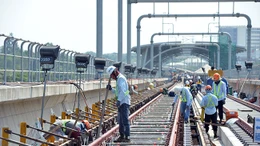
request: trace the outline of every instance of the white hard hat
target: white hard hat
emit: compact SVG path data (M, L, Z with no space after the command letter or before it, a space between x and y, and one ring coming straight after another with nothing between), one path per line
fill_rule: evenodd
M109 66L106 70L106 71L110 76L112 73L116 68L115 66Z
M189 85L189 81L187 79L185 83L187 85Z
M174 90L175 94L180 94L181 91L183 87L176 86L178 87L174 87L173 92Z
M199 79L200 79L200 76L196 77Z

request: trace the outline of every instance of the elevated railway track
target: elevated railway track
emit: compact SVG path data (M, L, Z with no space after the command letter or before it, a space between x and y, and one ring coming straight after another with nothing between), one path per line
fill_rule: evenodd
M48 139L46 141L32 137L16 132L11 129L2 129L2 136L0 136L4 144L9 143L9 145L32 145L23 141L14 140L10 138L10 135L15 135L22 138L47 145L83 145L81 146L88 145L92 146L103 145L157 145L164 146L172 145L170 146L179 145L226 145L222 138L214 139L212 138L212 134L206 134L204 127L204 123L196 118L200 116L201 112L200 102L203 95L202 93L197 94L197 95L193 102L190 116L190 120L188 124L184 124L184 120L180 113L180 101L172 107L173 98L163 94L158 90L161 88L167 88L170 90L177 84L167 84L151 90L145 90L138 95L133 95L130 111L131 114L129 118L131 125L131 143L117 143L113 142L118 136L118 126L115 121L117 113L115 106L115 101L111 99L107 101L105 119L102 129L102 133L100 137L95 139L99 123L102 104L98 102L92 105L92 108L78 109L71 113L66 113L60 117L55 116L56 119L61 118L70 118L82 120L83 119L88 119L92 125L92 128L88 131L93 138L93 142L88 139L83 143L77 143L75 140L63 137L63 141L56 142ZM253 142L253 128L252 123L248 123L247 114L251 114L253 116L260 116L259 107L242 100L229 96L226 101L224 112L228 112L237 111L239 116L236 118L228 121L224 126L220 126L219 129L226 128L234 135L238 144L254 146L260 144ZM49 135L49 137L55 135L47 130L35 129ZM46 120L42 121L47 124L51 124L53 123ZM26 128L34 128L33 126L27 125ZM229 142L232 146L236 143ZM232 138L228 138L230 142Z

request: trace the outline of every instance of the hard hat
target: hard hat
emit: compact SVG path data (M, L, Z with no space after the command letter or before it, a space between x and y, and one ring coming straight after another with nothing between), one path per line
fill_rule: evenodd
M213 80L216 81L220 80L220 74L219 73L215 73L213 76Z
M185 83L187 85L189 85L189 81L187 79Z
M87 121L89 120L82 120L82 121L85 125L86 129L91 129L91 126L89 122Z
M196 77L199 79L200 79L200 76Z
M183 87L177 87L179 86L175 87L174 86L173 92L174 90L175 94L180 94L181 91Z
M110 76L112 73L116 68L115 66L109 66L106 70L106 71Z
M209 85L208 84L205 88L205 90L212 90L212 87Z
M139 88L138 87L137 85L134 85L134 88L135 90Z
M193 81L191 80L188 81L191 83L193 83Z

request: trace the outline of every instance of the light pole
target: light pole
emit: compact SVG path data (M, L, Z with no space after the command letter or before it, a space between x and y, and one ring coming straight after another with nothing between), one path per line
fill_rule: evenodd
M240 91L238 95L238 97L240 97L240 93L242 92L244 85L248 77L249 80L250 77L249 76L252 69L253 63L252 61L245 61L245 65L248 72L248 73L240 89Z
M45 99L44 101L45 96L46 86L47 72L54 68L55 62L55 61L57 58L59 54L60 47L58 46L50 47L46 46L42 46L40 50L40 66L41 66L43 71L45 72L44 79L44 89L42 99L41 115L40 119L41 117L41 127L43 130L43 121L42 123L44 106Z

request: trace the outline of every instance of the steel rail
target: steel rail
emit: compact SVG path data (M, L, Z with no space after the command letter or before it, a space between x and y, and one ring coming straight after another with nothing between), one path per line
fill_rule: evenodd
M99 145L109 137L110 137L119 129L119 125L117 124L116 126L107 132L103 135L101 136L89 145L90 146L95 146ZM161 97L162 97L162 94L160 94L148 103L139 109L131 115L129 116L130 124L134 118L140 113L146 109L149 105Z
M109 139L111 139L112 136L115 135L116 131L118 131L119 127L118 123L117 125L102 135L97 139L90 144L89 146L95 146L102 145L103 142ZM135 118L148 107L157 100L161 98L164 95L160 94L158 95L153 99L139 109L129 116L129 120L131 124ZM173 85L168 89L170 90L175 86Z
M256 105L246 101L239 99L241 98L236 98L232 96L229 95L228 98L242 104L257 111L260 112L260 106Z
M6 133L15 135L21 137L32 140L38 142L42 143L43 144L49 144L47 145L55 146L55 144L54 144L40 140L26 136L21 134L15 133L11 130L6 130L8 129L4 130L5 133L6 131Z
M0 136L0 139L7 141L12 143L17 144L20 146L31 146L31 145L24 143L19 142L11 139L4 138Z
M176 113L174 122L173 127L171 133L170 141L169 142L169 146L175 146L176 144L177 134L178 124L180 117L180 102L179 100Z
M46 131L33 127L29 125L25 125L28 127L26 128L30 128L34 130L35 130L46 133L52 135L59 137L64 139L73 140L72 138L65 137L61 135L50 132Z

